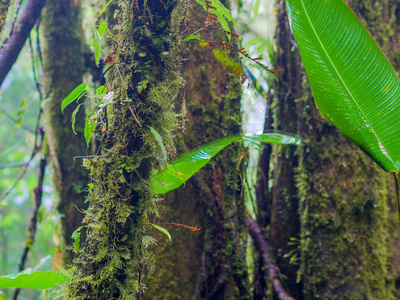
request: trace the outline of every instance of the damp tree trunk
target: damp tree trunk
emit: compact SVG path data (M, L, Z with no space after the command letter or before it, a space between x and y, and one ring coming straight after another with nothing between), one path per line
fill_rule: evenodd
M232 144L222 152L182 187L165 195L161 217L157 222L168 223L181 223L202 228L199 232L193 232L189 229L168 227L172 235L171 243L159 233L156 258L157 266L155 273L149 278L145 299L250 299L250 291L245 259L246 230L242 179L243 171L243 164L246 160L246 153L242 144ZM240 110L241 82L238 76L234 74L217 61L210 50L205 50L195 43L188 43L183 46L183 53L186 59L183 67L185 83L184 94L187 110L184 132L177 139L177 149L180 154L222 137L241 133L241 114ZM193 2L193 11L188 11L191 26L202 26L206 13L195 13L199 6ZM218 31L208 31L205 35L210 40L226 40L225 36ZM229 7L229 1L221 1L225 6ZM190 29L187 34L194 30Z
M115 29L118 33L114 35L114 49L120 56L108 73L108 90L114 94L112 103L107 106L107 112L100 112L107 122L107 128L103 135L104 141L100 156L85 160L84 164L90 171L93 185L90 189L88 197L89 208L84 219L88 225L86 241L75 262L73 278L64 289L64 299L134 299L145 291L145 278L154 268L154 259L150 247L154 230L150 230L149 217L157 212L156 203L159 199L153 195L152 183L155 172L164 167L162 149L149 127L153 128L161 135L165 149L170 154L174 153L173 136L177 128L178 122L176 116L181 107L175 100L183 82L179 73L179 23L183 12L180 1L119 1L118 24ZM147 87L141 90L136 87L146 82Z
M46 135L48 141L50 157L54 167L54 185L59 197L57 207L58 211L62 217L58 226L59 240L55 242L62 253L62 259L59 263L65 267L72 263L73 253L65 248L73 243L71 235L81 225L84 216L82 212L85 208L85 192L89 178L87 170L82 167L82 161L73 159L74 155L86 155L86 146L83 134L84 122L83 109L77 117L75 126L77 135L73 133L71 123L71 115L74 107L68 107L62 115L61 108L61 102L72 90L82 83L82 77L85 70L83 55L84 40L81 19L81 9L79 1L65 0L56 0L48 2L44 10L42 19L43 49L43 60L45 91L47 100L44 106L47 126Z
M296 149L276 147L273 151L274 159L273 170L267 163L263 173L273 177L273 186L265 191L261 190L259 194L265 196L268 209L259 223L263 224L265 218L270 229L265 235L270 241L276 261L292 294L298 299L357 299L361 297L368 299L393 299L393 284L390 277L388 242L387 186L385 173L333 126L324 120L315 106L295 42L290 32L284 1L277 1L278 25L276 38L277 42L277 63L285 68L278 83L274 97L275 104L274 114L275 130L291 131L300 135L304 145ZM380 31L390 19L385 19L385 15L394 4L366 1L351 1L350 5L367 24L374 21L373 17L378 19L383 18L387 22L376 22ZM299 266L290 264L290 257Z

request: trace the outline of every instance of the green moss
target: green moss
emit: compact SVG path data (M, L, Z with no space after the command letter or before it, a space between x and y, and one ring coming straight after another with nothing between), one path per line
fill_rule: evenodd
M154 269L154 260L152 252L143 245L143 239L149 229L149 215L156 212L156 204L157 198L152 195L153 176L159 168L160 147L148 127L154 127L162 136L165 147L169 153L174 153L173 135L178 125L174 112L176 108L174 101L181 85L180 75L173 71L179 60L176 42L178 38L177 26L173 27L177 20L177 1L166 1L138 2L138 7L119 0L121 11L117 28L121 32L115 36L115 44L120 57L109 80L109 90L114 91L114 102L108 107L107 114L108 128L100 157L85 161L85 165L90 171L94 186L87 197L89 208L84 220L88 225L87 238L84 246L75 262L74 276L64 290L64 299L132 299L145 290L144 277ZM137 84L147 81L147 88L138 93ZM125 102L126 97L133 101ZM159 20L164 20L161 26Z

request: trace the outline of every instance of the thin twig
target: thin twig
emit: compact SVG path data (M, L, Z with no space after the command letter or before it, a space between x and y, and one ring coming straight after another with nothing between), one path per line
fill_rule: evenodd
M12 117L9 113L4 110L5 109L0 108L0 112L1 112L10 119L10 120L16 124L18 124L18 121ZM33 129L27 126L22 124L21 127L22 128L24 129L28 132L33 133L31 134L35 133Z
M28 234L25 247L19 263L19 273L25 269L25 265L28 254L34 242L37 228L37 216L42 202L43 188L43 184L45 172L47 161L44 157L43 159L42 157L39 169L38 178L38 184L34 191L34 206L29 221L28 230ZM16 300L21 289L17 288L14 292L12 300Z
M42 128L38 128L38 131L40 131L40 135L41 139L40 138L40 142L38 145L35 141L35 146L32 151L29 161L25 163L24 169L21 172L15 180L14 182L0 198L0 202L10 193L19 181L25 174L26 173L30 163L39 151L41 150L43 142L44 134L44 132ZM38 134L37 133L35 139L37 139Z
M16 168L20 167L25 166L26 163L25 162L23 163L10 164L6 165L0 165L0 169L15 168Z
M103 156L93 155L91 156L77 156L73 157L74 160L79 159L87 159L99 157L99 158L103 158Z

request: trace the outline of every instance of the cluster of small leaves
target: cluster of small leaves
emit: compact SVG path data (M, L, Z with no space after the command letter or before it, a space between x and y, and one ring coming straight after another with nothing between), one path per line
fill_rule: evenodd
M196 2L203 6L203 7L207 12L206 20L204 23L205 27L206 26L210 25L212 21L214 21L218 20L222 28L227 31L231 31L229 26L229 22L232 22L235 26L235 21L231 14L230 10L225 7L219 0L205 0L207 1L200 0L196 0Z
M92 107L85 103L79 103L75 110L73 112L71 118L73 131L76 135L75 128L75 124L76 116L81 106L84 105L88 107L91 111L86 117L84 130L84 134L86 141L87 145L89 145L90 139L93 134L98 123L98 119L102 117L101 116L103 112L103 108L112 102L113 98L114 92L109 92L105 86L101 86L95 90L95 94L92 96L95 100L95 105L96 106ZM82 83L69 94L62 102L61 108L63 112L65 108L76 100L77 104L81 98L89 91L93 90L94 88L85 83Z
M202 39L199 35L192 34L187 36L184 41L199 40L199 43L202 48L206 49L214 46L213 54L217 60L224 64L226 68L231 70L239 76L244 75L244 73L240 64L235 62L234 59L228 56L228 52L236 51L243 55L245 58L249 59L271 74L275 74L283 69L273 70L269 69L269 67L258 61L263 58L259 57L253 58L246 52L244 48L239 49L227 43L219 41L210 41ZM227 22L235 23L228 9L218 0L196 0L201 5L204 7L207 13L206 19L203 27L200 27L200 31L204 29L223 31L227 36L229 41L239 38L239 35L231 31ZM197 27L195 26L189 26L186 24L187 16L187 7L185 7L180 23L180 28ZM218 20L223 28L211 27L212 22Z

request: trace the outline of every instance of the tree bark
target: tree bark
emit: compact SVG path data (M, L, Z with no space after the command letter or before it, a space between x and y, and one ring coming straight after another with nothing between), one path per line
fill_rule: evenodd
M386 179L384 172L339 131L322 118L313 101L308 83L304 77L304 73L294 39L290 34L284 1L278 1L277 62L279 67L285 67L285 73L281 75L276 101L275 121L277 130L283 130L299 134L304 145L294 151L277 148L273 170L274 180L272 190L270 236L276 250L277 263L283 274L289 277L288 284L292 293L297 292L297 299L393 299L393 290L388 267L388 227ZM291 266L284 257L292 249L299 257L300 269ZM300 243L291 247L287 246L290 237L297 238L300 224ZM356 1L355 7L362 7L363 1ZM296 288L296 278L302 282Z
M250 299L250 293L248 277L245 261L245 252L244 245L246 241L243 189L241 176L243 171L242 165L245 161L246 154L241 144L233 144L222 152L181 188L166 195L164 201L165 209L161 216L161 222L177 222L202 228L198 233L180 228L168 228L173 233L171 245L163 236L158 237L157 263L159 267L149 279L149 289L145 299L174 299L178 297L184 299ZM194 43L186 43L184 53L187 59L184 65L184 76L186 83L184 94L188 110L185 131L178 139L177 146L180 154L222 137L241 133L241 116L240 109L241 87L240 79L215 59L210 50L205 50ZM205 19L206 13L198 13L199 6L193 3L193 11L187 11L191 26L201 26ZM218 31L207 30L203 38L210 40L225 40L225 36ZM221 1L225 6L229 7L229 1Z
M144 278L154 267L154 259L148 245L152 243L149 220L150 215L157 212L157 204L158 198L153 195L154 174L165 166L159 163L163 151L149 127L153 128L162 136L164 149L169 154L174 153L173 135L177 127L176 111L179 107L175 100L183 81L179 75L179 24L182 13L182 2L176 1L119 1L117 33L113 36L115 49L120 58L113 66L109 76L108 90L114 92L113 101L107 107L106 117L102 111L102 117L106 119L105 139L100 156L85 160L84 165L90 169L93 183L88 196L89 207L85 219L88 225L87 238L75 264L74 274L63 292L64 299L136 299L145 291ZM145 81L147 87L140 90L138 86L142 87Z
M84 155L86 151L85 139L83 135L84 121L84 110L77 114L75 126L78 136L72 132L71 115L74 108L72 104L64 110L64 115L61 111L61 102L72 90L82 83L82 78L85 68L83 56L84 37L81 21L81 10L79 1L67 0L55 0L49 2L44 11L45 17L42 22L44 42L43 51L43 61L45 88L47 101L44 107L47 124L47 136L51 159L54 167L54 185L59 197L57 208L62 217L59 229L59 248L63 250L62 264L65 268L72 262L73 254L70 250L66 250L65 246L71 246L73 242L71 235L82 223L83 215L81 211L85 209L85 191L89 179L87 170L82 167L82 161L72 159L77 155Z

